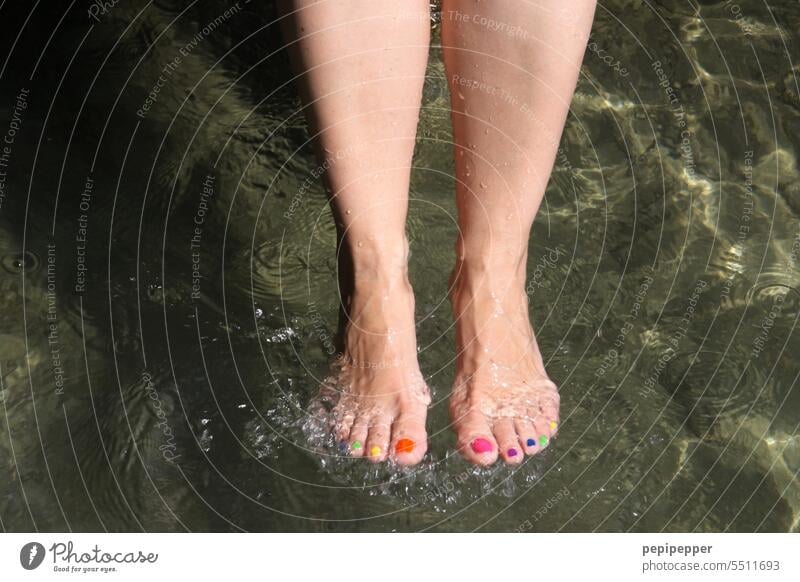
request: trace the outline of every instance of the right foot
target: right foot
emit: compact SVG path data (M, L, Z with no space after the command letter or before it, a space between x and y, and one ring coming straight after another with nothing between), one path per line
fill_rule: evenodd
M413 295L404 267L389 275L381 269L362 270L356 277L354 289L347 306L348 319L343 334L343 349L333 367L332 374L322 386L318 400L332 408L331 425L342 454L366 458L374 462L390 459L402 465L416 464L422 459L427 449L426 418L430 395L417 361Z

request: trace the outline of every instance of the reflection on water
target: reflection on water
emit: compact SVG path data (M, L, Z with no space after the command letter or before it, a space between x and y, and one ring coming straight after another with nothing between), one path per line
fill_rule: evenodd
M409 222L421 362L434 396L429 419L431 451L421 466L403 471L340 458L317 434L303 410L326 372L338 305L333 252L334 233L271 6L125 2L92 19L84 9L39 3L31 15L2 7L5 51L23 29L3 71L0 132L12 139L2 156L0 370L2 381L0 519L5 530L556 530L797 530L800 515L797 334L800 189L797 149L800 97L793 47L800 27L800 6L795 2L757 3L702 2L698 11L617 0L599 7L592 40L547 196L530 245L529 282L533 316L550 373L562 388L563 422L556 446L516 468L473 469L455 456L445 408L453 375L453 331L445 293L455 231L447 92L439 49L432 49L415 161Z

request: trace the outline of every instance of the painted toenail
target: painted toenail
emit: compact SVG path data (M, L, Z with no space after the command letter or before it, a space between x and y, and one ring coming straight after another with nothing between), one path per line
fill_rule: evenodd
M398 454L406 454L410 453L415 449L415 443L412 439L404 438L397 441L395 448Z
M551 430L552 431L554 431L556 429L557 425L558 424L554 421L551 421L549 426Z
M534 447L536 446L536 442L535 439L529 438L526 443L528 447Z
M507 451L507 455L510 457L514 457L518 454L516 449L514 448L512 448Z
M486 439L482 438L478 438L472 441L471 446L472 450L476 453L487 453L493 451L493 446L491 442Z
M381 454L381 448L377 446L373 446L370 450L370 455L373 457L379 457Z
M548 439L546 435L541 435L540 438L540 446L544 447L545 446L547 445L548 441Z
M347 442L341 442L338 447L340 452L343 453L347 453L349 449L349 446Z
M351 446L353 450L357 450L361 449L362 445L360 441L357 440L353 442Z

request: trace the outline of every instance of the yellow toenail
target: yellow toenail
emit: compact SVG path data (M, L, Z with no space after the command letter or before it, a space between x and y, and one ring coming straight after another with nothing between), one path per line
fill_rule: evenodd
M555 421L551 421L549 426L551 431L555 430L557 426L557 424Z
M370 450L370 455L374 457L379 457L381 454L381 448L377 446L373 446Z

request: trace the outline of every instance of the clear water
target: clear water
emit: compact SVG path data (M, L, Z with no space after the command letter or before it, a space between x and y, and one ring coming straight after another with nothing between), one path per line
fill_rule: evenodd
M409 221L421 364L435 395L430 414L431 452L421 466L407 472L336 457L320 438L307 438L306 405L324 374L337 311L332 225L274 18L274 3L244 4L226 18L227 3L123 2L92 18L90 8L38 2L34 8L0 8L6 64L2 70L0 134L17 122L0 209L0 375L2 379L0 518L3 530L602 531L797 531L800 512L800 405L798 347L800 215L798 47L800 5L794 1L699 2L699 14L690 4L613 0L600 6L559 158L529 248L532 313L550 374L562 386L563 422L556 445L517 468L472 469L455 455L445 407L453 374L453 330L445 293L455 231L448 98L439 49L432 47L415 161ZM139 117L161 74L164 81ZM24 111L15 97L27 88Z

